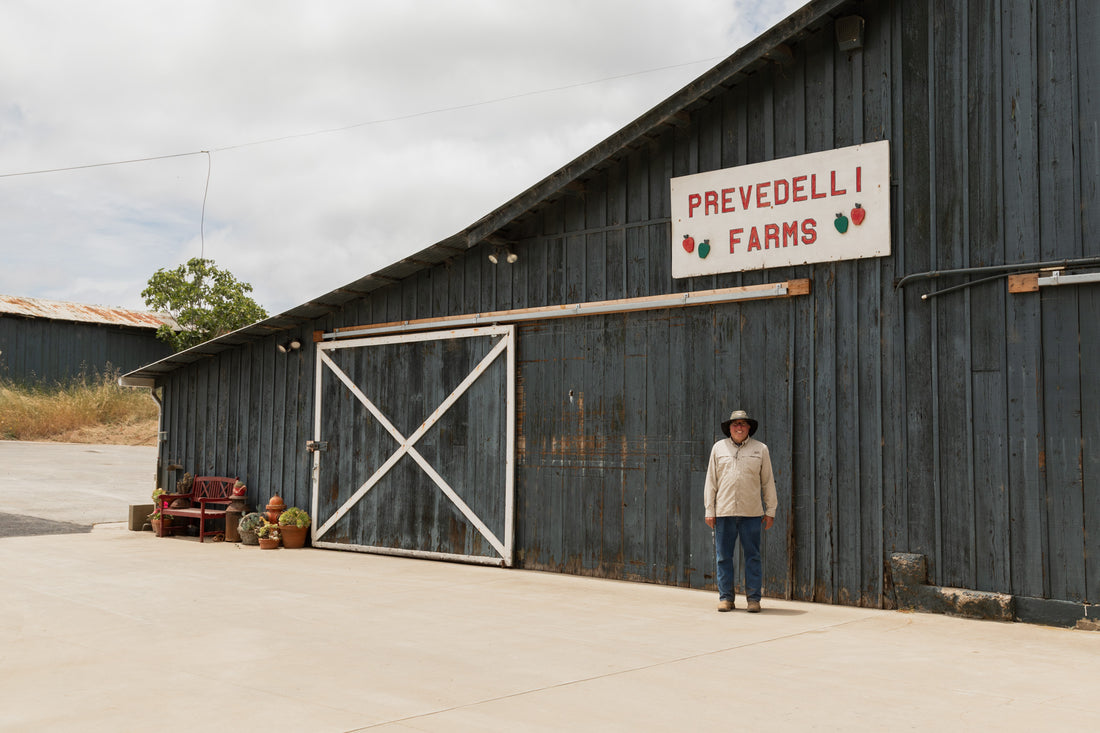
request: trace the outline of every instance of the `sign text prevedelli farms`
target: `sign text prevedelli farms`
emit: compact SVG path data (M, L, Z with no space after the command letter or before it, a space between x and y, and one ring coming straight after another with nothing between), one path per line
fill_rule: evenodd
M840 260L890 255L890 215L889 142L879 142L776 160L671 179L672 223L672 275L677 278Z

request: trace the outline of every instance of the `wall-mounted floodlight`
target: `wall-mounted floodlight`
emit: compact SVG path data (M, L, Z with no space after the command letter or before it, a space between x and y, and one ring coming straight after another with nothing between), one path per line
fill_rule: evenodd
M300 349L302 343L296 338L284 343L277 344L277 349L282 353L288 353Z
M518 255L513 252L509 247L496 247L488 256L489 261L493 264L498 264L501 259L504 259L508 264L513 264L518 261Z

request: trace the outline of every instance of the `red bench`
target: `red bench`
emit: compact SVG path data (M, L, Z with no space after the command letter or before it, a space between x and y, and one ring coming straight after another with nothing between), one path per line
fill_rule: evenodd
M220 534L222 530L206 530L207 519L225 518L227 506L234 501L233 488L238 478L201 476L194 479L189 493L162 494L161 499L162 505L161 510L163 515L198 519L200 543L207 536ZM172 507L174 503L188 505Z

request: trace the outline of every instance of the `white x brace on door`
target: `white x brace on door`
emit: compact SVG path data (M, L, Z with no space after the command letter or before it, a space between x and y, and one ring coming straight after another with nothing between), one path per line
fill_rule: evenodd
M513 561L515 330L511 325L317 343L316 353L312 499L313 546L511 566Z

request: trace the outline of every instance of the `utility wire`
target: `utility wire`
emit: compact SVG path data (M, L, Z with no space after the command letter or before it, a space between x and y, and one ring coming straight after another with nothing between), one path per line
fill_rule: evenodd
M431 115L468 109L511 101L523 98L562 91L648 74L714 61L721 56L704 59L607 77L601 79L522 93L488 100L418 112L392 117L362 122L339 127L289 135L217 148L213 151L218 152L312 136L335 133L368 126L408 120Z
M201 244L200 255L200 259L204 259L205 242L204 235L205 212L211 172L211 156L209 151L200 151L206 154L208 165L206 180L204 188L204 193L200 221L200 240Z
M80 170L94 168L129 164L198 155L206 151L195 151L193 152L170 154L133 159L98 163L20 172L0 174L0 178L32 175Z
M600 79L533 91L482 101L373 120L337 127L236 144L204 150L161 155L132 159L0 174L0 178L45 174L179 158L205 154L208 159L207 190L209 185L211 152L220 152L308 137L335 133L358 128L407 120L427 116L491 105L523 98L567 90L709 62L723 57L712 57L682 63L606 77ZM204 210L206 196L204 191Z

